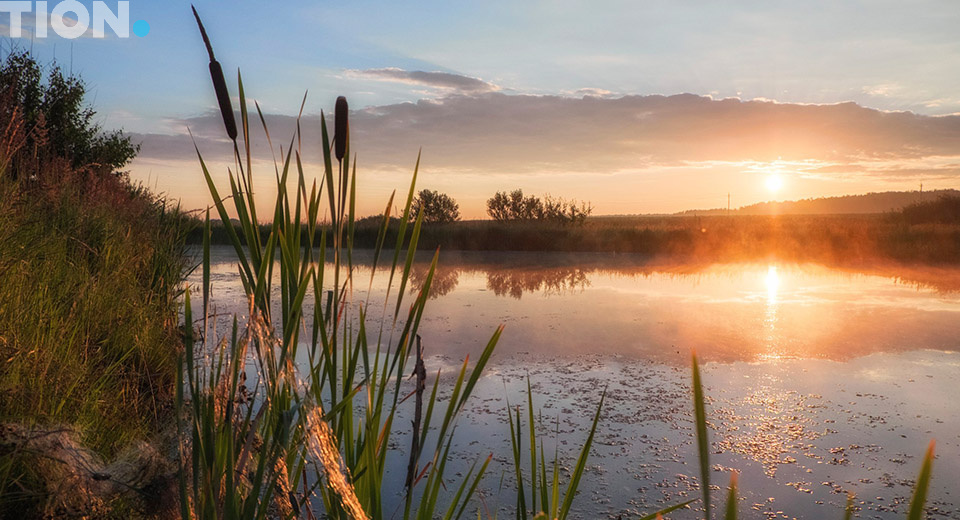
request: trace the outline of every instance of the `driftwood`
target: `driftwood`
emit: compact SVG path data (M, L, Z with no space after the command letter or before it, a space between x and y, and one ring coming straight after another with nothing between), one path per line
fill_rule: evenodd
M68 428L43 429L8 423L0 425L0 455L25 457L34 473L41 478L44 488L36 491L46 494L42 514L48 518L95 518L108 513L110 504L119 499L139 507L147 517L172 518L177 516L176 467L152 445L142 441L134 443L119 454L113 462L106 464L99 456L82 446L75 431Z

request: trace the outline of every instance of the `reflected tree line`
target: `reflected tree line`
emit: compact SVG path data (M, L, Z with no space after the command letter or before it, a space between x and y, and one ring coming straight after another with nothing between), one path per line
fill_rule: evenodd
M504 267L491 269L483 269L487 279L486 287L498 296L508 296L520 300L524 293L551 295L561 295L573 292L581 292L590 286L587 269L576 267L561 267L545 269L520 269ZM460 273L478 270L462 267L447 267L437 266L431 285L429 298L434 299L449 293L458 288ZM429 269L426 265L415 265L411 271L411 292L417 293L423 288Z
M587 262L576 264L551 266L472 263L445 265L441 262L437 267L431 286L429 298L434 299L451 293L459 286L460 274L482 272L486 277L486 287L497 296L521 299L524 294L561 295L584 291L591 286L590 275L598 273L612 273L632 277L664 276L670 278L695 278L704 274L704 270L712 265L640 265L627 263L620 265L594 265ZM943 268L896 266L874 266L857 269L845 269L823 265L827 267L852 274L880 276L890 278L894 283L913 286L919 289L931 289L943 295L960 293L960 270L952 268ZM430 264L416 262L411 269L410 287L413 294L418 293L424 285Z

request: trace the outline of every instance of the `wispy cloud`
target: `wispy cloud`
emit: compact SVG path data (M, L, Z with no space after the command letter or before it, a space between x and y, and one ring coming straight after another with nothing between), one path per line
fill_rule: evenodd
M444 72L410 71L398 68L391 67L360 70L350 70L346 72L347 76L355 78L394 82L445 90L465 94L470 94L494 92L500 90L499 86L481 79L453 73Z

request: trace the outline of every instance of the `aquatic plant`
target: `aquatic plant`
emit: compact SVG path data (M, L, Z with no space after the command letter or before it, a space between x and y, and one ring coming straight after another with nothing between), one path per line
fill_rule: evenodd
M388 219L384 220L373 262L388 261L390 282L383 306L392 310L380 323L367 323L367 303L353 298L352 235L355 223L356 166L351 164L346 98L337 99L333 143L321 113L323 173L310 182L302 166L299 126L285 150L283 165L277 165L277 196L268 233L261 237L254 198L248 106L240 74L237 75L243 147L235 146L235 170L228 171L230 195L223 199L199 150L198 158L218 215L237 254L241 280L250 302L250 320L242 327L235 318L226 339L214 341L215 323L205 315L209 307L209 213L204 228L202 336L196 335L189 291L185 299L183 377L176 400L181 434L181 513L184 518L310 516L315 501L333 518L381 518L388 516L382 494L390 446L400 427L394 423L404 398L402 387L436 266L437 253L415 300L404 310L404 300L423 219L421 212L407 229L419 163L418 157L405 205L403 222L391 252L383 240ZM438 396L442 381L439 373L429 386L423 370L418 397L417 431L413 435L414 455L405 488L404 518L462 517L491 459L479 459L450 497L440 497L449 484L445 472L458 418L502 334L498 327L472 367L466 359L442 399ZM321 205L327 199L331 233L320 226ZM328 255L332 257L332 274L323 271ZM212 50L198 15L197 20L212 58ZM239 218L239 229L230 224L231 211ZM316 312L305 314L308 297ZM273 285L275 277L281 283L278 296ZM416 353L417 364L422 366L422 353ZM226 122L229 106L221 106ZM214 73L215 91L222 93ZM295 183L292 195L287 181ZM251 360L256 370L246 369Z

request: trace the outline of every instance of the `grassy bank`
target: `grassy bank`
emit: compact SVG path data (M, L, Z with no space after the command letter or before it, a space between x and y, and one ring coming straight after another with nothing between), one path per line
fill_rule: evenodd
M46 449L34 449L27 437L13 433L65 429L76 433L80 445L108 461L127 445L148 437L170 423L179 340L177 302L180 281L186 267L183 244L187 220L145 191L131 186L120 177L78 171L65 166L45 181L15 181L0 175L0 358L0 423L18 428L4 431L0 453L0 516L37 513L51 505L51 471L44 458L55 456Z
M423 249L482 251L531 251L635 253L655 258L694 263L777 259L787 261L809 261L833 264L854 264L886 262L933 264L951 264L960 262L960 219L950 219L948 210L944 219L917 218L925 208L907 208L901 213L857 215L819 215L664 217L591 217L581 226L562 226L533 222L468 221L443 224L423 224L419 243ZM359 248L373 248L377 243L380 229L369 218L358 222L353 243ZM213 243L229 243L225 228L220 224L212 229ZM399 222L392 222L386 240L394 240L398 234ZM191 242L199 244L201 237L198 231L189 237ZM261 234L266 238L268 229L261 227ZM957 205L953 199L946 205Z

